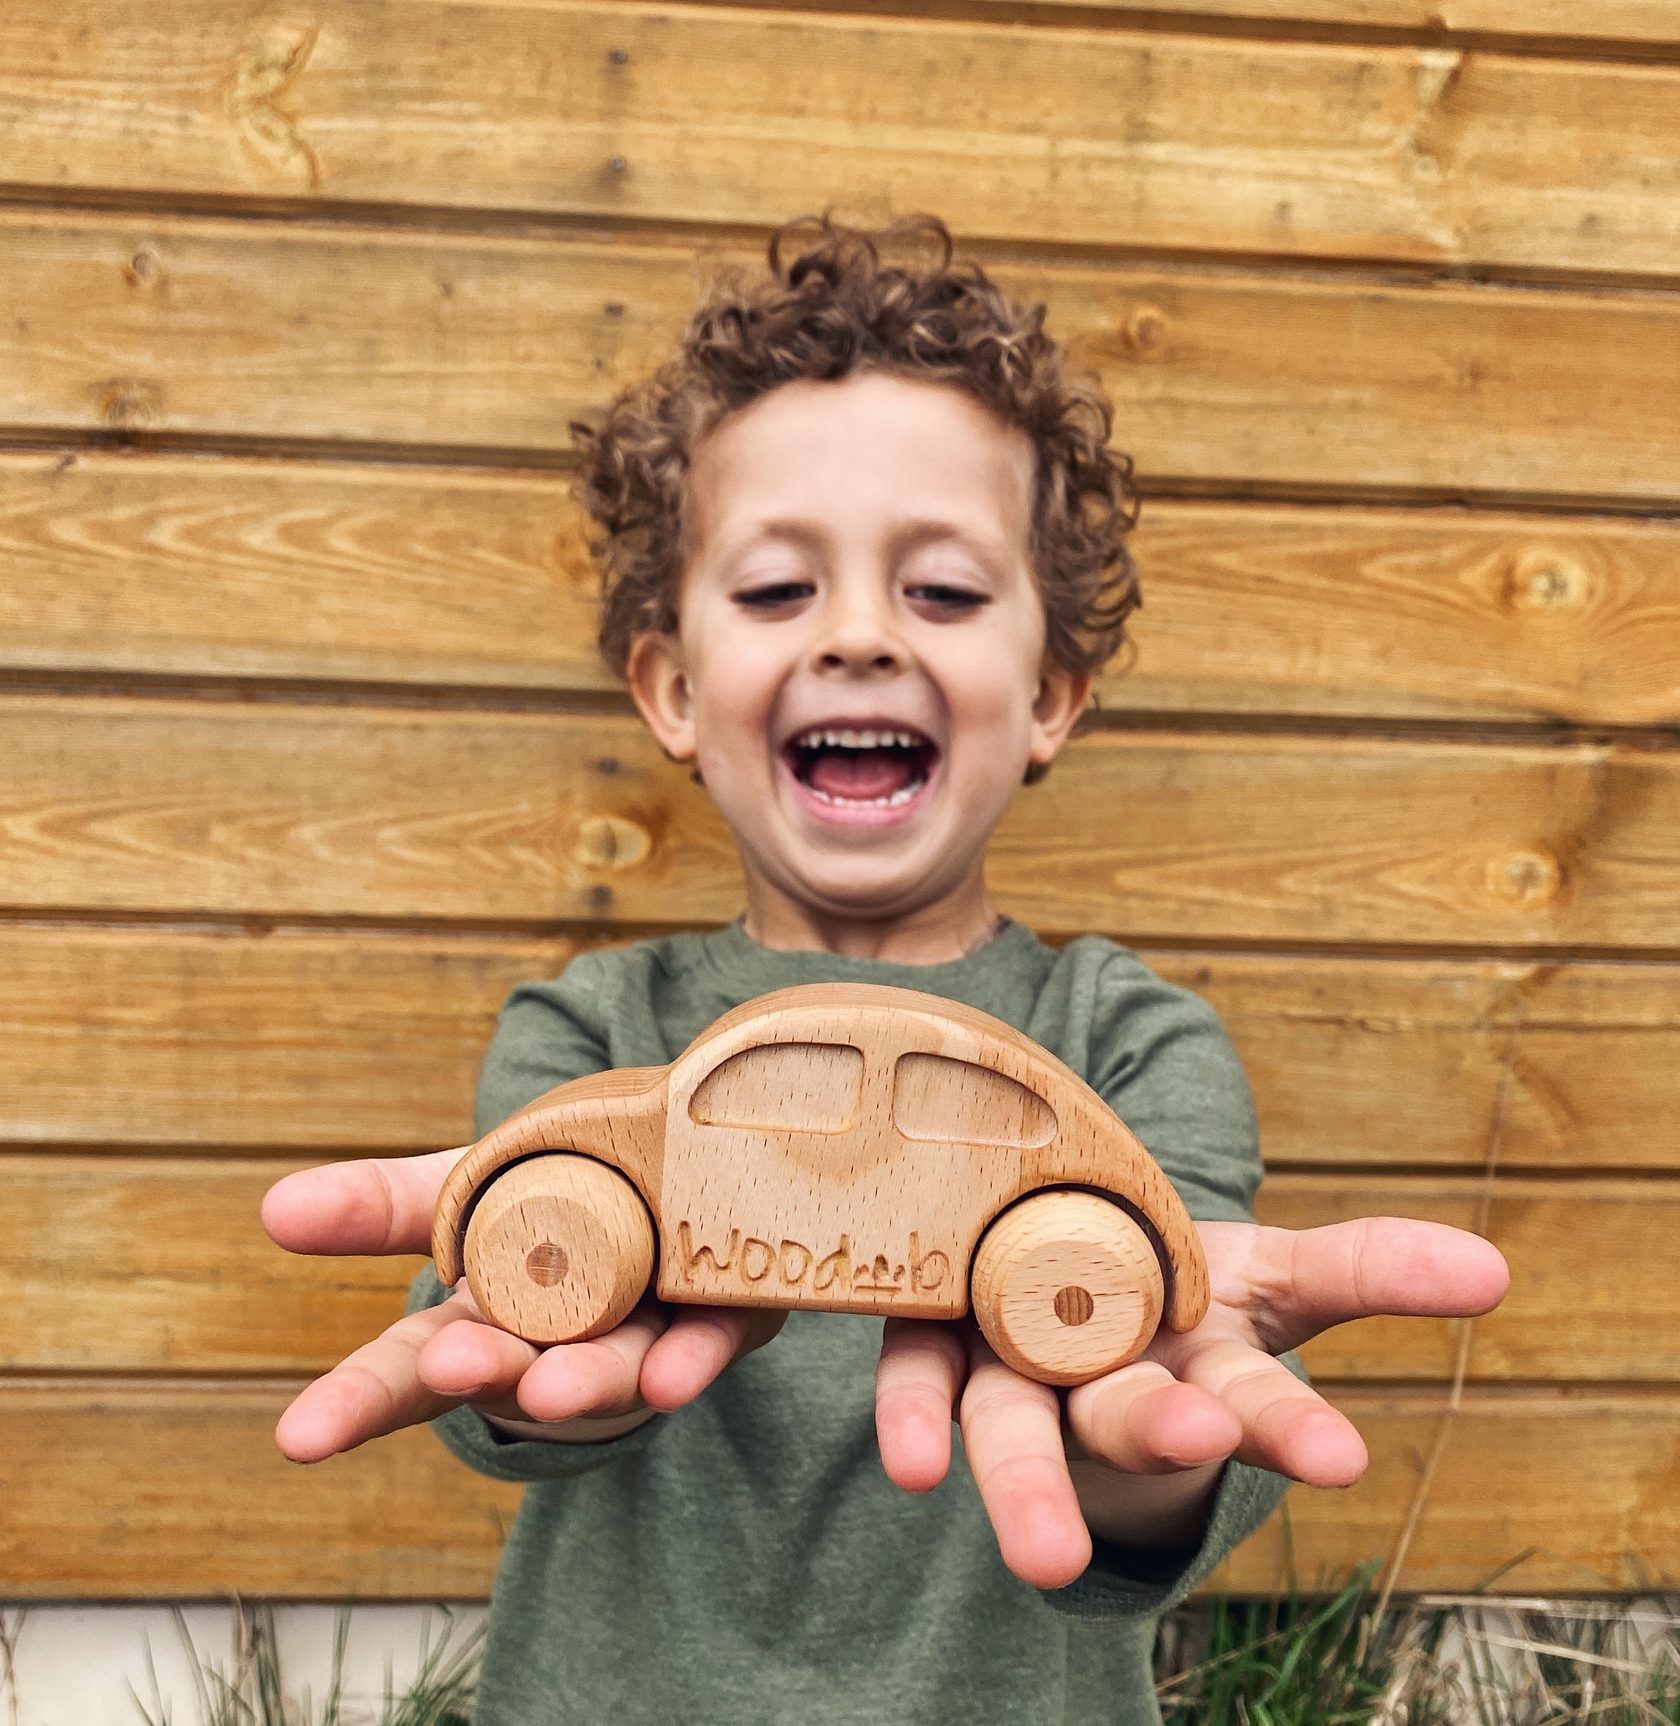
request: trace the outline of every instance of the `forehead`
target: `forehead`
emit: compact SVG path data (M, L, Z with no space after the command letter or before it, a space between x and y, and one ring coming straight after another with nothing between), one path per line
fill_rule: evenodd
M796 515L839 536L869 533L904 517L944 519L987 541L1002 554L1024 557L1031 517L1035 451L1028 437L960 388L865 372L835 381L804 381L779 387L721 422L695 449L689 477L687 521L690 550L720 548L751 533L757 522Z

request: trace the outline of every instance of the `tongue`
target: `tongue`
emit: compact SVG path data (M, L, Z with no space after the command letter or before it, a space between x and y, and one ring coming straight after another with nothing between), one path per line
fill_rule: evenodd
M808 776L808 784L827 795L852 800L864 800L891 795L909 783L915 770L914 758L907 750L887 748L856 750L824 748L818 752Z

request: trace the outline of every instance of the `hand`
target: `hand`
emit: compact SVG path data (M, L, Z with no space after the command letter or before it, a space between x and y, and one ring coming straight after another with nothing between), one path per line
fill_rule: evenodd
M295 1462L317 1461L466 1403L493 1417L553 1422L675 1408L693 1399L741 1355L771 1340L786 1318L781 1311L673 1307L645 1298L618 1328L590 1341L541 1349L484 1322L464 1284L444 1302L402 1318L305 1389L283 1413L275 1434L280 1450ZM461 1150L415 1157L344 1162L302 1171L278 1181L263 1199L262 1220L271 1238L290 1251L312 1254L423 1254L429 1250L432 1217L443 1182Z
M1482 1237L1443 1225L1397 1218L1367 1218L1299 1232L1232 1222L1198 1224L1210 1271L1213 1304L1202 1323L1186 1335L1161 1328L1139 1361L1064 1393L1027 1379L1001 1363L974 1326L889 1319L877 1376L877 1427L884 1468L893 1482L914 1493L937 1486L949 1467L952 1419L959 1419L968 1460L1009 1570L1034 1586L1053 1589L1073 1581L1091 1562L1091 1532L1074 1477L1080 1472L1089 1499L1134 1497L1142 1506L1143 1545L1194 1544L1224 1463L1230 1456L1322 1488L1350 1485L1364 1473L1368 1454L1354 1425L1274 1358L1341 1322L1381 1314L1470 1317L1488 1311L1504 1297L1510 1276L1502 1254Z

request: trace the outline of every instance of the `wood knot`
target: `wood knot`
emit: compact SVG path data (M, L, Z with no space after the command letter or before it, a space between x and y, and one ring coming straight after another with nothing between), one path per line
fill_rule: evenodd
M156 252L145 246L140 246L123 265L123 275L130 285L137 288L146 288L158 281L162 272L161 260Z
M1495 858L1488 867L1488 886L1493 897L1514 907L1527 908L1545 905L1557 897L1563 882L1563 871L1557 859L1548 852L1537 849L1523 849Z
M1159 307L1144 302L1133 309L1122 326L1122 337L1128 349L1141 357L1150 357L1156 354L1164 341L1166 333L1166 317Z
M156 386L144 380L126 379L111 379L99 386L98 411L101 419L107 424L124 429L143 429L156 423L162 412Z
M1556 613L1580 607L1589 598L1590 582L1587 571L1574 561L1547 548L1537 548L1516 557L1508 573L1502 590L1507 609L1546 613Z
M585 868L618 871L634 868L648 857L652 849L652 836L644 826L628 818L611 814L587 817L580 825L572 854L573 860Z

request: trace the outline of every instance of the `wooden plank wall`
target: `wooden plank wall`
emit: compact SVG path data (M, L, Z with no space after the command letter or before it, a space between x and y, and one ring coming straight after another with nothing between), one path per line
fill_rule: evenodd
M1369 1435L1373 1468L1350 1493L1293 1496L1295 1561L1306 1580L1389 1551L1443 1419L1451 1424L1402 1583L1461 1589L1526 1552L1502 1587L1613 1590L1677 1571L1680 1502L1680 0L1187 0L715 5L506 0L7 1L0 23L0 1302L0 1586L13 1597L483 1593L512 1497L463 1473L421 1432L309 1471L283 1464L268 1435L287 1392L385 1321L412 1266L290 1261L257 1232L256 1199L278 1172L324 1157L461 1142L475 1066L501 996L585 945L736 911L728 838L700 792L659 757L591 653L589 567L565 492L566 428L657 357L718 260L756 261L771 225L824 203L856 221L933 208L1102 375L1148 494L1136 548L1147 587L1136 673L1103 688L1104 720L1009 817L993 870L1008 907L1053 938L1102 929L1215 1001L1249 1064L1265 1119L1268 1218L1298 1225L1379 1209L1475 1223L1496 1152L1486 1223L1517 1275L1507 1306L1472 1329L1463 1399L1445 1414L1459 1333L1450 1324L1374 1322L1323 1338L1310 1364ZM1232 1586L1271 1587L1283 1556L1276 1525L1227 1567Z

